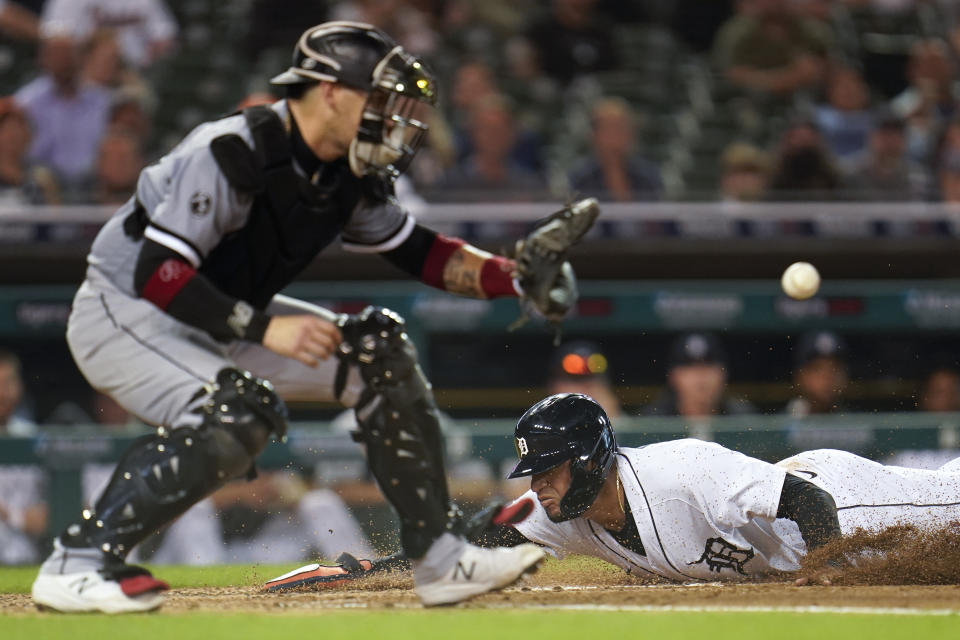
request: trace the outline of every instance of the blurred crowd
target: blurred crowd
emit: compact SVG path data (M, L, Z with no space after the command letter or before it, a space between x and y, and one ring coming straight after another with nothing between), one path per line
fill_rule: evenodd
M331 19L361 20L380 26L429 63L441 80L441 105L431 116L429 142L411 169L412 186L429 200L527 201L589 194L608 201L647 201L663 199L764 200L960 200L960 121L956 110L960 7L950 0L548 0L520 3L497 0L243 0L224 4L209 0L0 0L0 63L19 84L0 84L10 94L0 100L0 204L115 204L128 198L140 169L201 120L228 113L251 97L269 100L267 78L287 65L295 39L305 26Z
M306 26L333 19L361 20L382 27L433 68L441 80L441 105L429 116L430 136L401 187L410 200L518 202L592 195L608 202L704 199L718 201L834 200L960 202L960 82L960 3L949 0L545 0L523 3L495 0L0 0L0 208L66 204L118 205L131 197L141 169L164 153L192 126L245 105L272 100L267 79L287 66L295 40ZM333 555L342 549L368 555L371 543L331 487L361 503L374 493L360 461L355 474L263 472L256 483L227 489L202 504L142 551L151 559L183 563L277 561ZM586 391L612 415L682 416L692 436L711 438L711 417L758 413L754 403L730 390L728 357L721 337L705 333L674 335L658 394L643 406L627 407L602 346L578 341L559 348L547 368L546 391ZM850 398L850 349L842 337L821 330L793 341L791 398L774 413L792 419L870 411ZM32 466L0 465L0 564L35 561L49 524L44 472ZM25 402L20 362L12 352L0 351L0 435L31 437L40 433ZM52 424L99 424L129 435L148 429L104 396L94 395L81 405L65 403L46 418ZM954 362L930 367L906 408L932 412L960 412L960 372ZM843 442L817 442L802 428L788 435L796 449L827 445L856 450L864 445L862 431L852 430ZM483 476L467 450L452 453L451 476L469 486ZM82 474L88 501L110 470L93 465Z

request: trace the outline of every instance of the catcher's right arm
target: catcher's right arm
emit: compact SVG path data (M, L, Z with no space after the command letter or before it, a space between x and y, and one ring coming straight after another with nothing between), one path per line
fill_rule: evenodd
M539 222L531 233L516 243L516 277L522 291L521 300L524 315L510 328L515 328L525 323L530 308L541 314L556 328L579 298L574 271L566 258L569 248L581 239L592 226L601 211L595 198L588 198L573 203Z

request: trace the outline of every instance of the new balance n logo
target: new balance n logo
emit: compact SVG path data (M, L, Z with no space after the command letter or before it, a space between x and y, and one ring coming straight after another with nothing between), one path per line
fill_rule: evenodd
M468 581L472 580L472 576L475 570L476 562L471 562L468 569L464 566L462 562L458 561L453 574L452 578L455 582L458 578L458 575L462 575L463 579Z
M90 577L84 576L74 581L69 584L71 589L75 590L78 595L82 595L86 587Z

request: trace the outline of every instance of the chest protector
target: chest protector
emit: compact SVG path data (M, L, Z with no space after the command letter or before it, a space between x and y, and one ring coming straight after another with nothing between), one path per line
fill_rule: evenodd
M199 270L226 294L245 300L262 310L275 295L285 287L328 245L337 237L364 193L364 183L352 174L345 159L322 165L319 181L310 182L294 170L290 136L279 116L270 107L258 106L242 111L255 141L252 150L238 134L228 134L211 141L211 150L220 169L235 190L255 196L246 226L226 235L208 256Z

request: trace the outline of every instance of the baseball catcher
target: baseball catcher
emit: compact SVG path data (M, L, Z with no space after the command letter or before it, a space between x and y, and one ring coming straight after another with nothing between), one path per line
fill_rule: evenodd
M285 93L285 99L197 126L173 151L142 171L134 194L101 229L90 250L87 275L74 300L66 337L77 366L91 384L158 431L133 443L94 505L59 534L32 587L35 602L57 611L135 612L159 607L166 584L125 561L133 547L228 481L254 477L256 458L272 438L283 438L287 428L286 394L339 402L356 410L357 438L366 444L370 469L399 516L403 551L412 563L418 595L425 605L454 603L512 583L543 560L543 552L533 544L488 550L466 542L447 491L436 405L401 316L378 307L347 317L279 294L325 248L338 239L346 250L378 254L422 282L455 294L483 298L519 296L556 322L577 299L572 272L564 260L566 248L586 231L598 211L594 202L578 203L564 209L522 242L520 265L420 225L394 198L393 180L410 164L427 129L414 115L436 103L436 81L426 66L377 28L357 22L330 22L307 29L294 47L292 66L271 81Z

